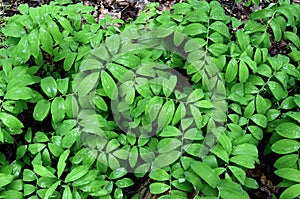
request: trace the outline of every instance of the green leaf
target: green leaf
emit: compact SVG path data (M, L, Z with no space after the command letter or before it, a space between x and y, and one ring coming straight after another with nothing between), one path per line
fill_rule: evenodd
M236 37L239 45L242 51L243 49L243 51L249 46L250 40L250 39L249 35L242 31L243 30L239 30L237 31L236 32Z
M62 174L66 166L66 161L70 153L70 150L68 150L64 151L60 156L57 164L57 175L59 179Z
M111 99L112 99L114 91L115 93L117 88L116 85L115 81L112 78L106 71L102 71L101 74L101 82L104 90L107 96Z
M172 164L173 163L181 156L181 152L177 151L172 151L170 152L161 154L153 161L152 165L152 169L156 169L165 167Z
M57 188L59 184L60 186L60 181L59 181L57 182L52 185L51 186L46 192L44 198L47 199L51 197Z
M98 60L92 57L87 57L89 58L85 59L81 62L80 69L81 72L93 70L95 69L100 70L103 66L103 64ZM109 64L107 64L107 68L111 68L109 66L114 64L111 63Z
M198 50L206 44L206 41L204 39L200 38L192 38L194 39L190 39L185 43L184 47L184 51L188 53L188 52L192 52Z
M131 167L134 167L136 165L138 157L138 150L136 146L132 147L132 148L129 154L129 163Z
M199 89L195 89L195 90L192 91L194 92L190 92L192 93L188 96L187 101L189 103L196 102L203 98L204 97L204 93L203 90Z
M106 111L108 110L108 107L105 101L101 96L97 95L94 97L94 102L95 106L101 110Z
M16 190L5 190L7 191L2 191L1 193L1 197L5 199L11 199L9 198L19 199L23 199L23 193L20 192Z
M263 136L263 132L261 128L254 125L250 125L249 124L248 129L251 133L254 138L258 140L262 140Z
M140 58L132 53L128 53L124 54L120 55L122 56L117 56L117 59L115 60L114 61L119 64L129 68L134 68L140 66L141 62Z
M170 179L170 176L165 170L161 169L156 169L158 170L154 170L150 172L149 177L154 180L159 181L166 181Z
M35 154L43 150L46 146L45 144L40 143L36 143L34 144L30 144L28 148L28 150L31 152L29 153Z
M225 23L220 21L215 21L217 22L213 22L210 26L210 30L211 29L215 31L228 38L230 38L230 35L228 27Z
M299 107L300 107L300 95L296 95L294 99L295 104Z
M251 178L246 177L244 184L245 187L253 189L258 189L259 187L259 186L256 180Z
M170 186L166 184L158 182L154 182L156 183L151 183L149 187L150 188L150 192L153 194L160 194L165 192L169 190L170 188Z
M264 128L266 128L268 123L267 117L264 115L260 114L256 114L251 116L251 120L256 124Z
M52 98L56 96L57 92L57 84L55 80L52 76L50 76L43 78L41 81L41 87L43 91L48 97Z
M54 123L57 123L63 120L65 116L65 103L63 98L61 97L58 97L54 98L54 99L51 104L51 111L52 119Z
M116 179L120 178L126 175L127 173L127 172L126 168L122 167L120 168L118 168L112 171L112 172L109 176L109 178L113 180Z
M184 27L183 32L185 34L193 36L196 35L204 33L206 34L207 30L207 28L203 25L199 23L193 23L191 24L190 24Z
M166 102L161 109L158 118L158 130L159 130L167 125L172 121L174 113L175 113L175 105L173 100L170 100Z
M275 19L273 19L272 21L271 19L270 26L272 30L276 41L279 42L281 39L282 34L280 25L279 25Z
M278 169L283 168L294 168L298 160L298 154L291 154L287 155L281 156L279 159L278 158L274 164L274 167Z
M232 166L228 166L229 169L238 180L241 184L244 184L246 177L246 172L242 169L240 167Z
M173 126L177 124L181 119L185 117L186 113L186 108L184 104L182 103L180 103L175 112L174 115L172 122L172 124Z
M84 97L91 91L95 88L98 82L99 74L98 72L94 72L84 77L80 82L75 82L79 85L76 85L76 91L78 92L78 96L80 97Z
M198 103L195 103L195 105L200 107L201 108L210 109L214 107L214 106L211 101L207 100L202 100L198 101Z
M288 94L288 93L285 89L284 90L280 84L274 81L270 81L267 83L270 90L276 99L277 100L281 100L287 96Z
M24 196L26 196L31 195L35 190L36 192L36 186L29 184L24 184L23 191L24 189ZM31 197L30 197L31 199L33 198Z
M168 78L163 78L163 92L166 97L169 97L174 90L175 87L177 83L177 76L173 75L172 75L167 79Z
M143 77L138 77L134 80L136 80L136 84L135 87L138 93L142 95L142 96L146 98L153 95L150 88L148 81L148 79ZM134 92L132 95L129 96L133 96Z
M236 59L231 59L228 64L226 70L225 74L225 78L226 82L231 82L236 78L238 70L238 61L237 63Z
M121 41L120 40L120 36L118 35L113 35L107 38L106 39L105 43L106 43L107 48L112 56L113 56L118 53L120 46Z
M48 116L50 108L50 103L49 101L45 99L40 99L42 100L39 100L34 109L33 116L34 119L38 121L42 121Z
M47 137L46 133L42 132L36 132L34 138L33 137L33 142L39 143L40 142L48 142L49 140L48 135Z
M0 188L4 187L4 186L9 184L13 181L14 177L15 176L3 173L0 173Z
M222 21L226 21L227 19L227 15L225 15L224 10L221 6L219 2L215 1L211 1L213 2L210 2L210 9L211 7L210 14L210 19L218 20Z
M256 19L254 20L268 18L272 17L275 11L269 8L264 8L266 9L257 10L254 12L250 14L250 19Z
M60 185L60 181L58 181L52 185L46 192L44 197L43 198L47 199L51 197L55 191L58 186Z
M38 32L38 31L39 30L35 29L31 31L28 37L28 39L29 47L28 45L31 54L36 58L37 58L40 52L40 41L38 37L39 37Z
M216 135L218 141L223 147L227 152L229 155L232 151L232 143L229 137L230 136L227 136L226 134L222 133L219 133L221 134Z
M240 82L246 82L249 76L249 71L247 66L244 61L241 60L239 64L239 78Z
M52 178L56 178L56 176L45 167L41 165L33 164L34 172L40 176L45 177Z
M55 157L59 157L62 152L63 154L63 150L62 147L60 147L52 143L48 143L48 147L50 151Z
M137 68L136 73L137 74L142 75L140 76L150 77L154 78L156 75L155 70L153 69L154 68L148 65L143 65L145 66L141 66Z
M67 116L67 117L72 118L76 117L78 115L79 111L79 106L77 101L75 97L75 96L72 95L68 95L65 100L65 112Z
M294 168L282 168L277 170L276 169L275 174L283 178L284 179L285 179L295 182L300 182L300 171Z
M58 17L58 22L60 23L63 28L71 33L73 30L72 26L71 25L69 20L61 16Z
M15 23L8 23L5 27L1 28L3 29L1 30L4 35L13 37L17 38L21 38L22 36L26 34L26 32L23 27L19 24Z
M159 154L160 153L166 153L173 150L178 148L178 147L182 145L182 141L179 140L174 138L163 138L165 139L161 139L158 143L157 146Z
M4 99L17 100L26 100L31 99L35 97L37 97L36 96L32 89L27 87L16 87L9 89L5 95Z
M204 139L203 132L199 129L195 128L191 128L185 132L184 135L184 139L187 139L195 141L196 140L202 140Z
M218 57L227 52L228 48L228 46L224 44L220 43L213 43L215 44L211 44L208 48L208 50L211 54L212 52L212 55Z
M200 190L203 186L203 185L199 177L193 172L189 171L185 171L184 174L187 181L191 183L196 191L200 191Z
M219 183L220 183L220 179L216 172L206 163L204 162L195 162L191 164L191 166L192 170L208 184L212 187L215 188L216 188Z
M63 39L62 35L57 24L52 20L48 20L47 23L47 29L51 34L53 38L56 43L61 44Z
M193 118L197 127L200 129L203 127L203 118L201 113L198 107L194 106L195 105L190 105L191 112L193 116Z
M295 45L296 46L299 48L300 46L300 40L296 33L288 31L285 31L284 34L284 38L285 40L289 40L293 42Z
M290 122L283 122L285 123L280 123L275 129L277 133L283 137L293 139L299 139L300 137L300 126L294 123Z
M280 108L285 109L292 109L296 107L297 106L294 101L294 97L293 96L289 96L283 100L280 106Z
M223 147L219 145L215 145L214 147L209 150L215 155L220 158L227 163L229 162L229 154L227 152Z
M48 53L48 54L53 55L53 41L52 37L48 31L47 30L45 26L44 25L40 27L39 32L39 36L40 42L42 46L42 49Z
M176 179L177 180L173 180L171 183L172 187L173 186L179 190L187 192L191 192L193 189L192 185L190 183L186 181L182 182L182 180L180 179ZM175 194L174 195L175 197Z
M127 178L124 178L116 181L116 185L120 188L124 188L132 186L134 183L131 179Z
M124 67L121 65L113 63L110 63L106 65L107 70L111 73L114 78L120 81L125 74L128 74L128 69Z
M271 150L275 152L275 153L282 154L287 154L292 153L299 150L300 147L300 143L299 142L295 140L286 139L282 139L276 142L271 146Z
M267 77L273 76L272 75L272 70L270 66L266 64L260 64L257 71L259 75L260 74L264 76Z
M82 177L87 174L89 170L89 166L85 165L80 165L82 166L78 166L73 169L72 170L66 177L65 180L66 183L74 181Z
M300 112L290 112L286 113L287 116L292 118L298 122L299 124L300 122Z
M184 36L181 32L177 31L175 31L174 34L174 39L173 37L174 42L173 40L175 46L178 47L184 40Z
M159 136L164 137L173 137L180 136L182 134L180 130L173 126L169 126L169 125L165 127L164 127L160 134L159 135Z
M183 147L185 151L189 154L193 156L198 157L200 156L203 149L204 148L206 148L201 144L197 143L193 143L191 144L185 144Z
M72 193L70 188L69 185L67 185L64 190L62 197L62 199L73 199Z
M280 195L280 199L291 199L295 198L300 195L300 184L296 184L294 185L293 185L289 187Z
M262 61L262 54L260 48L256 48L254 56L254 61L258 64L260 64Z
M57 87L58 91L62 94L66 94L68 90L69 82L69 78L65 78L63 79L57 79Z
M81 178L78 178L80 179L74 181L72 184L72 186L74 186L78 187L91 183L89 182L93 182L97 177L99 173L99 170L90 170L86 175Z
M254 169L255 167L255 159L254 159L250 157L249 159L249 155L237 155L232 157L231 156L230 161L246 168Z
M24 63L28 61L30 57L29 45L28 40L28 35L24 35L19 42L16 49L16 56L15 54L17 61L19 61L20 63Z
M4 112L0 112L0 119L4 125L11 129L18 130L19 130L24 127L22 123L19 119L14 116Z
M261 114L265 114L267 109L267 105L265 100L261 95L257 95L256 98L256 102L255 100L256 104L256 109L257 113Z
M23 181L28 182L36 180L37 178L34 172L28 169L24 169L23 174Z
M77 56L77 53L69 52L65 59L64 60L63 67L65 71L69 71L73 65L75 60Z
M109 154L108 157L108 165L111 167L109 168L116 169L120 167L120 164L117 158L111 154Z
M233 150L231 154L234 155L247 155L251 157L257 157L258 155L258 151L255 145L247 143L243 143L243 144L238 145L234 148L233 149Z
M41 18L44 13L41 12L41 9L36 9L32 7L30 7L29 10L29 15L35 24L36 23L41 24L39 23L43 20Z
M114 199L123 199L124 197L124 195L122 189L118 188L116 188L116 190L114 192Z
M224 179L226 180L222 180L220 184L219 183L218 188L220 192L220 198L241 199L249 199L249 196L248 196L246 191L238 184L234 182L230 179Z

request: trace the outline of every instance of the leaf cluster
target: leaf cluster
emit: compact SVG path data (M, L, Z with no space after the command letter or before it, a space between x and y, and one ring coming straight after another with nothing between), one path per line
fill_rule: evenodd
M274 164L276 174L284 180L279 185L286 188L280 198L287 199L299 196L300 103L299 82L300 41L297 33L300 22L300 6L286 1L280 1L264 9L253 12L248 21L243 22L226 15L219 2L190 0L185 3L176 3L171 11L158 12L155 3L148 6L135 21L128 23L109 17L96 22L92 14L93 8L66 2L54 2L34 9L25 4L19 6L20 15L11 17L2 32L7 38L4 43L8 47L0 49L0 146L15 147L16 158L8 157L0 151L0 198L98 198L128 198L131 187L137 186L134 179L150 178L149 192L161 199L175 198L184 199L191 195L196 199L201 197L214 198L249 198L247 191L258 188L258 183L246 173L259 164L258 145L265 137L271 135L264 154L276 153L281 156ZM271 56L268 51L272 43L281 41L289 43L289 52ZM134 193L132 198L142 197L140 193Z

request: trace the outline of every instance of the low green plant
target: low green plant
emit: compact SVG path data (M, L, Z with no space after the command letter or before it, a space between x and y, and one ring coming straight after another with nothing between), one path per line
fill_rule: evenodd
M7 38L3 43L8 47L0 49L0 146L16 148L12 158L0 151L0 198L102 198L139 198L143 196L135 191L136 181L150 177L149 192L162 199L175 198L187 198L191 195L195 198L249 198L248 191L259 187L258 183L247 174L247 170L255 168L255 164L259 164L258 145L267 133L272 135L264 154L275 153L282 155L275 163L276 174L284 179L279 185L286 188L280 198L287 199L299 196L299 106L299 39L298 34L300 6L283 1L252 13L246 23L225 15L224 10L218 2L189 0L185 3L175 4L172 10L159 13L156 8L157 4L150 4L135 21L126 24L121 20L108 17L96 23L92 14L93 8L66 2L55 2L32 9L25 4L19 6L20 15L11 16L2 32ZM285 41L290 44L289 50L272 57L268 52L271 42Z
M5 9L6 11L8 6L4 5L1 1L0 6L1 9L0 14L0 28L2 29L4 27L7 22L7 18L5 16ZM3 45L2 43L5 39L5 37L3 33L1 31L0 36L0 47L4 46Z

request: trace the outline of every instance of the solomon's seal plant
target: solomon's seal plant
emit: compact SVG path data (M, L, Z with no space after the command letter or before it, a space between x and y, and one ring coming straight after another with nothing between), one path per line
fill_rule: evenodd
M299 161L300 137L300 107L299 80L300 40L298 36L300 6L284 0L252 13L246 23L227 16L218 1L191 1L175 4L171 11L158 12L155 4L150 4L135 21L128 23L109 17L96 22L91 13L94 8L76 4L52 2L33 9L26 4L18 6L21 14L10 17L2 32L8 38L3 42L5 47L0 50L0 198L66 198L144 198L145 189L139 187L141 182L147 182L148 194L161 199L176 198L249 198L249 191L260 188L258 182L248 174L259 163L259 143L269 141L262 155L278 153L278 160L274 163L275 174L282 178L280 185L282 192L273 194L283 199L291 199L300 195ZM287 42L289 46L270 55L270 45L275 42Z

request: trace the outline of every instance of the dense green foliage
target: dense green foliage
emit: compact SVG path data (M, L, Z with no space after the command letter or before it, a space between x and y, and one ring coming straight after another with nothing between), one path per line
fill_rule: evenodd
M300 40L298 36L300 21L300 5L282 1L252 13L246 23L227 16L219 3L193 0L175 4L172 11L165 11L160 14L153 3L134 21L127 23L107 16L105 20L96 21L91 13L93 8L77 4L68 5L55 2L36 8L29 8L27 4L18 6L21 14L11 17L2 32L7 38L2 44L6 46L0 50L0 148L11 148L13 155L0 151L0 198L61 198L65 199L96 198L139 198L136 181L147 175L151 180L149 187L151 193L162 199L175 198L208 198L249 199L247 191L258 188L258 183L246 174L246 170L255 168L255 163L259 164L258 144L265 137L271 137L263 154L276 153L281 157L274 164L276 174L284 180L280 184L284 191L279 198L290 199L300 196L300 161L299 157L300 143L300 66ZM286 41L290 49L284 49L275 56L269 55L268 50L273 42Z

